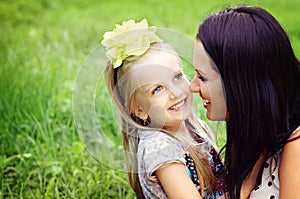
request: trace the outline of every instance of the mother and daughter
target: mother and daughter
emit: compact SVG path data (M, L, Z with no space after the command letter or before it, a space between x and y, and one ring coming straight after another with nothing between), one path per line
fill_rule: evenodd
M288 37L274 17L262 8L247 6L241 6L234 8L230 8L207 17L199 26L194 52L194 64L196 75L190 84L183 72L181 60L175 50L168 44L164 43L155 33L155 27L149 27L146 19L136 24L133 19L116 26L113 31L105 33L102 45L106 47L108 60L105 71L107 88L122 117L122 136L129 181L138 198L234 198L292 198L297 195L297 190L300 186L300 151L299 75L300 65L294 54ZM227 122L227 139L224 166L217 149L214 137L207 125L193 114L193 99L192 92L199 93L205 106L207 119Z

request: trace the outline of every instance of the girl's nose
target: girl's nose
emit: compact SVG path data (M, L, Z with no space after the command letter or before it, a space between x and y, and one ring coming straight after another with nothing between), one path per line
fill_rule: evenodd
M171 99L176 98L180 98L178 97L182 96L183 92L177 85L174 85L169 87L170 94L170 98L173 98Z

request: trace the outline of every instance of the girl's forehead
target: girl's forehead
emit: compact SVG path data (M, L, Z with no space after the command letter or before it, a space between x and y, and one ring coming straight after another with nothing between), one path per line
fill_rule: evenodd
M181 67L177 64L175 63L172 65L167 65L151 64L138 67L130 71L130 75L135 81L137 85L142 85L150 83L168 81L173 78L174 74L175 74L179 71L181 71Z
M149 56L147 56L140 60L136 66L132 68L129 72L131 77L137 79L139 79L140 83L144 83L151 82L160 81L169 77L178 71L182 69L181 61L180 61L179 57L172 53L163 51L161 52L152 54Z
M173 65L177 65L181 66L181 60L180 60L178 55L173 52L171 52L163 49L158 52L153 52L148 54L140 59L139 64L144 65L164 65L172 67Z

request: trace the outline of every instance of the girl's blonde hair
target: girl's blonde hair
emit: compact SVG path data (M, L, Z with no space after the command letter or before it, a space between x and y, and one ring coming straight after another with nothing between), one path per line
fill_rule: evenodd
M123 147L124 147L126 165L130 184L139 199L145 198L142 191L138 176L137 155L139 139L138 134L138 129L151 129L160 131L165 133L181 142L185 148L187 148L194 162L201 188L200 190L201 196L205 193L213 193L216 186L217 180L213 173L206 156L197 146L191 143L191 140L185 139L180 139L179 137L175 137L173 133L165 129L161 129L155 128L145 125L143 120L140 119L132 113L130 111L130 107L135 105L132 103L135 93L126 90L126 85L130 85L134 84L134 80L126 78L126 81L133 81L131 82L124 82L120 85L118 81L129 71L138 66L141 60L145 57L150 56L158 52L167 51L176 55L180 61L180 59L178 55L170 45L165 43L153 43L144 55L133 61L124 61L122 65L118 68L114 69L112 62L107 62L105 70L105 79L108 90L114 102L121 114ZM185 122L187 127L190 132L193 131L198 133L202 137L206 138L212 145L214 142L214 138L201 124L198 118L197 118L194 113ZM146 122L150 122L151 118Z

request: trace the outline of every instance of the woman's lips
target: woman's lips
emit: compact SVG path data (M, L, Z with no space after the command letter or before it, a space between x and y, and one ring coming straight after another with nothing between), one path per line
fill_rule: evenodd
M203 104L205 109L206 108L207 109L211 104L211 102L207 100L203 99Z

